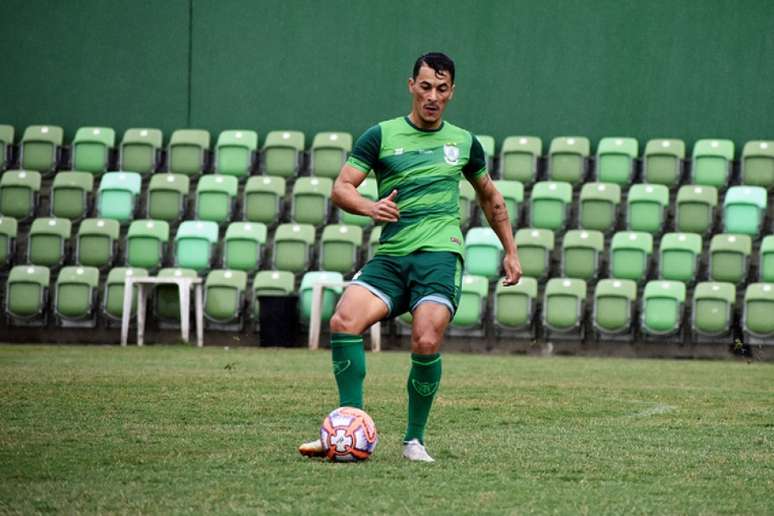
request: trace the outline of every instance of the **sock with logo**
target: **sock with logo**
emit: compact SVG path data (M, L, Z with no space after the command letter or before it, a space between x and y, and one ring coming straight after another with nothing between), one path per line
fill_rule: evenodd
M364 345L362 336L342 333L333 333L331 337L331 345L334 376L338 386L340 401L340 406L348 406L363 409L363 383L366 373Z
M442 368L440 353L431 354L427 355L412 353L411 357L412 365L407 383L408 397L408 425L404 439L405 443L415 438L424 443L424 432L435 394L440 383Z

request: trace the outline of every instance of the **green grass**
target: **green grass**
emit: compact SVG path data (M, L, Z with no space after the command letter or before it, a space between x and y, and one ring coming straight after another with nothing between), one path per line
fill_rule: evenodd
M299 350L194 348L175 346L145 348L0 346L0 513L205 513L401 513L412 514L515 513L618 514L623 513L774 514L774 364L736 362L557 358L445 354L443 380L428 429L428 450L437 458L437 464L408 464L400 458L400 442L405 422L405 382L409 361L406 353L368 354L367 409L376 421L381 440L372 461L359 464L333 464L299 457L294 447L315 435L323 415L335 406L336 397L328 353Z

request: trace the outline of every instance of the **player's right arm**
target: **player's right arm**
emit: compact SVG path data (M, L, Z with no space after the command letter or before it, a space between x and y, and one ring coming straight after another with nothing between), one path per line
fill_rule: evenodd
M373 201L363 196L356 189L367 175L347 162L342 168L334 184L331 198L336 206L351 213L368 216L379 222L396 222L399 217L398 207L394 200L397 194L397 190L393 190L390 195L377 201Z

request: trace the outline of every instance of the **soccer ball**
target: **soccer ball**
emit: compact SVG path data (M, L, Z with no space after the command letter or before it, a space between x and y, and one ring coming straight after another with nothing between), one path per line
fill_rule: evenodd
M373 452L378 442L378 435L372 419L367 413L359 409L351 407L340 407L331 412L323 421L320 431L321 441L327 458L332 461L341 462L363 461L369 458Z

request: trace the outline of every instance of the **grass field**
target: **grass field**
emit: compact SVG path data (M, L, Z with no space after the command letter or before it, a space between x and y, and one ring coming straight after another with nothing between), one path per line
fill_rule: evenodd
M371 462L357 464L333 464L301 458L294 449L300 441L314 436L322 416L336 405L328 353L299 350L195 348L172 346L142 348L90 347L0 346L0 513L230 513L366 513L415 514L508 513L618 514L623 513L774 514L774 363L557 358L445 354L443 379L428 431L428 450L438 459L436 464L409 464L400 459L400 442L405 422L405 384L409 357L404 353L368 354L367 409L375 420L382 439Z

